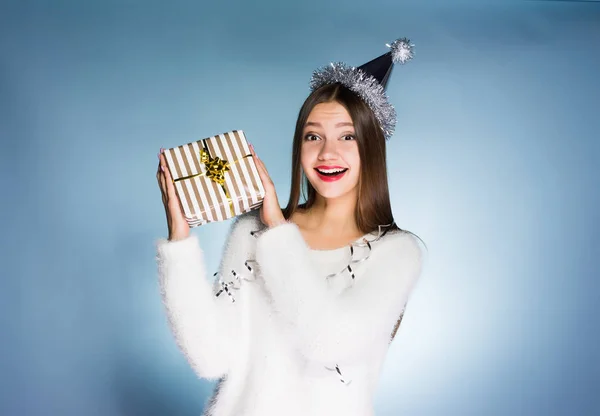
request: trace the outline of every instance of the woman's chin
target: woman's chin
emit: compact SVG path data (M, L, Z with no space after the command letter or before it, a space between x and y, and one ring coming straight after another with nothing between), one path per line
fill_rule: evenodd
M323 186L314 187L319 196L326 199L335 199L346 196L353 190L345 187L341 187L333 185L327 185Z

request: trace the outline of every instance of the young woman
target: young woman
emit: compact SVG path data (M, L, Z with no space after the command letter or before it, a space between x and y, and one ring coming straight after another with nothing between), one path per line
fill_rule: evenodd
M372 415L374 391L385 356L421 267L421 250L412 234L401 230L394 224L387 183L385 142L395 123L385 102L374 103L353 84L358 69L338 65L332 76L317 71L313 77L312 92L300 110L293 141L291 194L286 208L281 210L273 184L263 163L252 149L266 193L261 209L236 218L230 231L216 281L210 285L199 240L191 233L184 218L162 153L157 174L167 215L169 237L158 242L158 261L163 300L175 338L190 364L200 377L220 380L205 413L212 416L331 415ZM382 57L389 59L389 66L398 61L398 44ZM306 192L306 200L299 204L302 187ZM374 90L381 95L385 82ZM402 54L410 45L403 40ZM367 68L363 68L361 77L367 78Z

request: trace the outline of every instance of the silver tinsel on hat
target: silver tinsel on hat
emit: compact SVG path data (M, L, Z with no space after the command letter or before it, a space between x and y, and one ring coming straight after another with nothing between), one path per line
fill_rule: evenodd
M355 67L349 66L341 62L336 62L318 69L314 71L310 83L310 88L312 92L326 84L340 83L358 95L371 109L374 113L383 131L385 138L388 139L394 134L397 116L394 108L390 103L383 87L376 78ZM389 47L393 62L403 64L413 58L413 46L407 38L396 39L392 44L385 45Z
M394 63L399 63L403 64L407 62L413 58L413 49L414 45L406 38L401 38L396 40L390 44L385 44L391 49L392 59Z
M389 103L384 90L380 83L373 77L354 67L350 67L342 62L334 63L315 71L311 80L310 85L313 91L324 85L336 83L340 83L348 88L362 98L375 114L387 139L393 135L396 121L396 112L393 106Z

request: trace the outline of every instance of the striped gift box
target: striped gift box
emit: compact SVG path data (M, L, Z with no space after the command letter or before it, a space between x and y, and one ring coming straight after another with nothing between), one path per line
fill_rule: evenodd
M186 219L191 228L210 222L222 221L260 207L264 198L265 192L243 131L236 130L165 150L165 157Z

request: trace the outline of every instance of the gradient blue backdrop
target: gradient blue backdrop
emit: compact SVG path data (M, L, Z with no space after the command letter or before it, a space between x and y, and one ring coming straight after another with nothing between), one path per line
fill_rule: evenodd
M599 301L600 155L600 3L588 2L524 1L431 2L412 3L396 1L199 2L111 1L1 1L0 6L0 95L2 263L0 290L0 415L199 415L213 384L197 379L176 347L166 322L157 288L154 241L167 233L155 175L157 150L233 129L244 129L272 174L283 205L288 200L291 139L297 111L307 94L310 71L335 59L358 65L386 51L385 43L406 35L416 44L416 58L404 67L396 67L388 91L399 113L399 126L389 145L390 183L396 222L422 236L429 248L426 268L389 355L376 400L377 415L600 415L600 351L596 305ZM216 268L229 222L195 229L203 243L211 270Z

